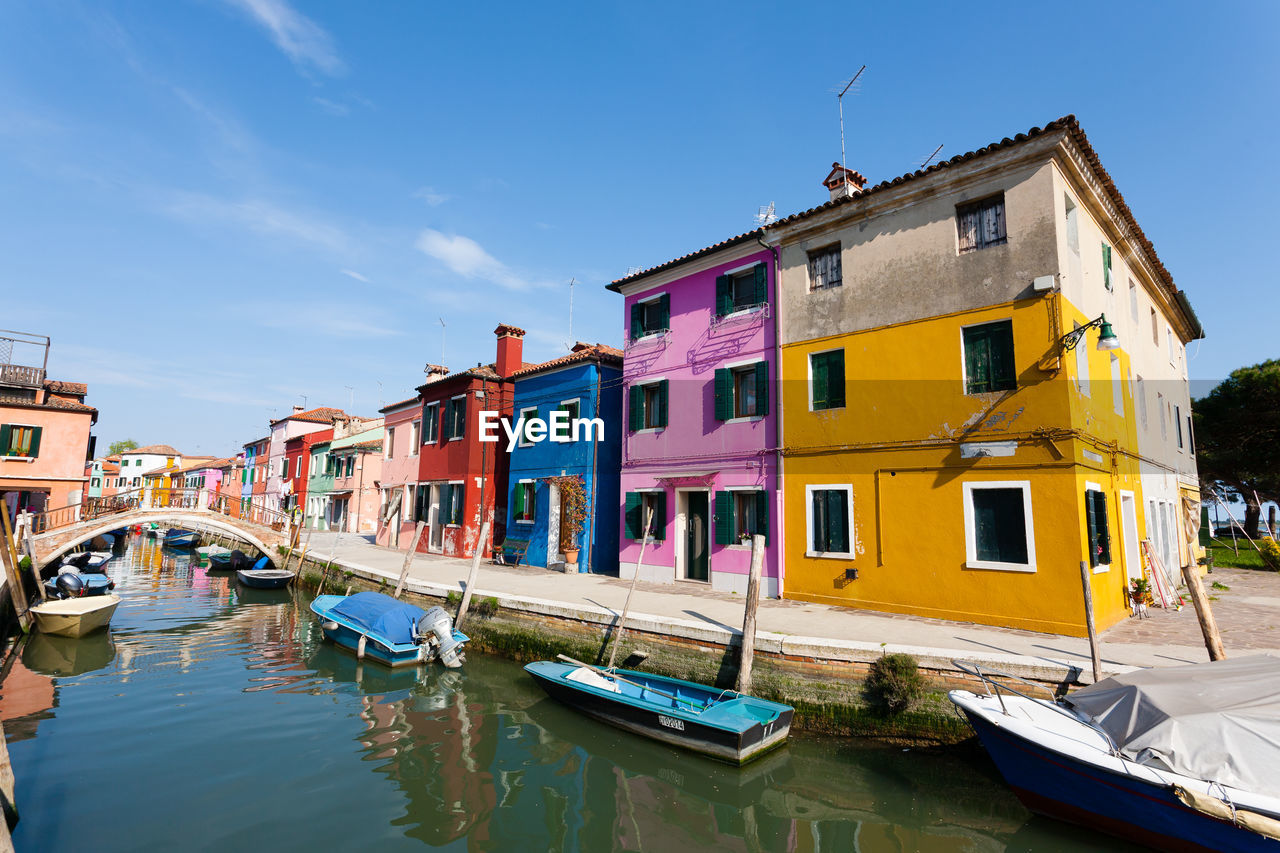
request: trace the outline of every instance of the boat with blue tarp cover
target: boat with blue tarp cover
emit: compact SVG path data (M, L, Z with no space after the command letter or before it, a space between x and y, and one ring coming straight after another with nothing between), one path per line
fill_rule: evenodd
M600 720L623 729L728 762L742 764L785 742L795 710L787 705L679 679L623 669L599 669L577 662L536 661L523 667L551 697Z
M436 606L427 610L378 592L361 592L350 596L320 595L309 606L321 619L322 629L326 637L342 647L354 651L358 658L369 658L392 667L405 666L439 660L448 668L459 668L465 659L461 651L470 638L453 628L452 620L443 608Z
M199 536L197 532L176 528L171 528L164 534L164 545L176 548L186 548L195 546L198 542Z

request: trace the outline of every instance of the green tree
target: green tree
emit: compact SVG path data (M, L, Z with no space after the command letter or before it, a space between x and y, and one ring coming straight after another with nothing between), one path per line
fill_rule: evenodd
M114 442L108 447L108 455L117 455L130 450L133 450L139 447L138 443L132 439L126 439Z
M1203 398L1196 401L1193 408L1200 478L1207 485L1220 485L1241 498L1246 506L1244 528L1250 536L1257 536L1261 509L1258 497L1264 500L1280 498L1280 359L1272 359L1250 367L1239 368Z

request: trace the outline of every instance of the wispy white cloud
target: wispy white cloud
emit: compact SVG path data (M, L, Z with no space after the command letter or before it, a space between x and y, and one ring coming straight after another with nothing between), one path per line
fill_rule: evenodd
M424 186L413 192L412 197L422 200L430 206L438 206L450 200L452 196L437 191L433 188L428 186Z
M314 69L331 76L342 75L346 70L346 65L338 54L332 38L326 30L296 10L285 0L225 0L230 4L251 16L269 35L278 48L302 71Z
M350 109L348 105L330 100L326 98L316 96L312 98L312 102L319 106L323 111L333 116L344 117L350 113Z
M282 237L340 252L348 250L351 242L345 231L311 214L287 209L271 202L259 199L232 201L198 193L177 193L163 205L166 212L178 218L197 223L220 223L240 226L267 237Z
M510 290L525 290L533 286L529 281L514 273L503 263L488 253L476 241L461 235L447 235L433 229L423 229L415 244L420 251L440 261L452 271L465 277L492 282Z
M367 313L362 316L360 311L349 305L337 310L330 306L305 306L281 305L274 311L271 306L263 306L263 311L253 317L253 321L264 327L289 330L305 329L310 333L325 336L347 338L380 338L403 335L401 331L384 324L379 316Z
M358 281L365 283L370 283L370 279L356 271L344 268L340 270L340 273Z

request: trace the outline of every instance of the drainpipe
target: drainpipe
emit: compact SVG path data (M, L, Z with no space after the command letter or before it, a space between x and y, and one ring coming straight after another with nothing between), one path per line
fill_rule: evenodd
M783 376L780 328L780 314L782 310L782 302L780 290L780 253L777 245L767 243L759 236L756 242L771 252L773 263L774 310L770 312L773 326L777 392L774 408L775 416L775 484L777 519L775 539L776 543L776 562L778 586L777 592L780 599L784 597L786 527L784 515L784 457L782 451L783 421L783 407L782 402Z
M588 574L592 565L594 544L598 521L596 513L598 485L597 475L598 443L592 441L592 450L591 480L592 484L590 512L591 528L591 533L587 541L587 559L586 563ZM602 393L603 361L596 362L597 374L597 382L593 417L599 417Z

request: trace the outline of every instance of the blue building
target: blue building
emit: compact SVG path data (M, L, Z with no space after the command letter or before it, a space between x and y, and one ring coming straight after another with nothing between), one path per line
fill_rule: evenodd
M623 351L605 345L578 343L568 355L514 372L513 423L523 417L527 425L535 418L554 428L556 419L571 425L554 435L544 435L536 428L512 441L508 482L506 540L529 541L526 557L529 565L565 570L569 531L564 507L566 487L557 478L581 478L585 517L576 544L578 549L577 572L618 573L622 392ZM590 424L597 417L603 426ZM579 421L575 434L572 422Z

